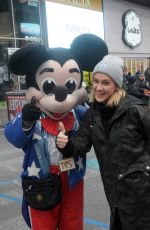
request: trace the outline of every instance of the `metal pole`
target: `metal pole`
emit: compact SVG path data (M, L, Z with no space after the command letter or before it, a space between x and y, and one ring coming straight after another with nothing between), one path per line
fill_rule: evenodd
M13 26L14 37L15 47L15 49L17 45L16 42L16 35L15 24L14 17L14 13L13 0L11 0L12 16L12 20Z

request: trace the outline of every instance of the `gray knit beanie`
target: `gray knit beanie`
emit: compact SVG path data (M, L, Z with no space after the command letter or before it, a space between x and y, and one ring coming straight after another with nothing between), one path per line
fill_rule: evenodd
M95 67L92 73L92 77L93 75L94 77L95 73L103 73L107 75L112 78L115 83L121 88L121 87L123 83L123 60L119 57L118 56L106 55Z

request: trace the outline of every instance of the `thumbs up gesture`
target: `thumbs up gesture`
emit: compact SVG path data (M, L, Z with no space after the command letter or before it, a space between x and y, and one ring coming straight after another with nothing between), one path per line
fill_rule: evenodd
M57 137L56 142L56 143L58 147L64 149L62 148L66 148L65 147L68 142L68 137L69 136L65 135L66 131L64 126L62 122L59 122L59 131L60 131Z

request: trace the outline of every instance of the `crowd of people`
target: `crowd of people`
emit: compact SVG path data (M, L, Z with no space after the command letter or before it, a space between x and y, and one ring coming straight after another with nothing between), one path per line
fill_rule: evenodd
M142 72L138 71L133 75L131 75L130 71L128 74L124 74L123 83L124 81L124 87L127 92L128 93L133 95L139 98L143 99L147 101L149 100L150 92L150 68L148 68L143 72L145 73L140 73Z

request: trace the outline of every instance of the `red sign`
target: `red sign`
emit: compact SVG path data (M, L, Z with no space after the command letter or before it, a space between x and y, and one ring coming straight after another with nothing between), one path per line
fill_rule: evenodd
M25 103L26 104L27 102L25 96L26 95L7 95L6 98L7 96L7 100L8 114L9 120L11 120L16 117L17 113L22 111L22 109Z

